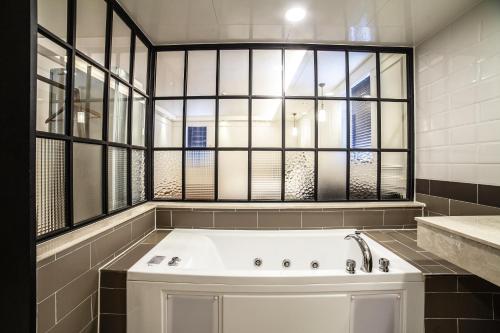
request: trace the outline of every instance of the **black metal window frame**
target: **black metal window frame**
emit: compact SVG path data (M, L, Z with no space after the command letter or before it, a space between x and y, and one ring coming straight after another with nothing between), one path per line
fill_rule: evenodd
M231 44L164 45L155 47L155 53L152 66L153 77L150 83L153 87L153 102L164 100L183 100L183 130L182 147L155 147L152 139L150 162L150 191L149 195L153 201L198 201L221 202L271 202L267 200L251 200L252 151L274 151L281 152L281 199L273 202L352 202L387 201L412 201L414 196L414 120L413 49L405 47L390 47L310 44L266 43L236 43ZM218 198L218 151L248 151L248 179L247 200L222 200ZM263 99L281 99L282 110L281 131L282 139L281 148L252 148L252 99ZM219 101L223 99L248 99L249 103L248 116L249 135L247 147L230 148L218 146L219 110ZM314 200L285 200L285 153L291 151L313 151L315 156L314 175ZM286 148L285 143L285 100L313 100L315 105L314 117L315 135L315 148ZM186 147L185 131L186 127L187 101L193 99L206 99L215 101L215 147L205 148L194 148ZM185 176L186 172L186 152L191 150L214 151L214 200L191 200L186 198ZM318 153L324 151L333 152L337 151L346 152L346 200L318 200ZM253 50L274 50L281 50L282 64L282 89L281 96L264 96L252 94L252 58ZM314 79L315 83L314 96L285 96L284 80L285 70L285 50L310 50L314 52ZM154 151L182 151L182 199L171 199L155 198L153 178L154 166ZM318 103L322 100L337 100L346 102L346 148L318 148ZM219 95L220 50L249 50L249 82L247 95ZM188 62L189 51L201 51L216 51L217 56L216 71L216 94L211 96L187 96ZM372 152L377 154L377 198L372 200L350 199L350 152ZM377 102L377 148L352 148L350 140L350 101ZM169 51L184 51L184 73L183 96L155 96L156 61L158 53ZM318 96L318 51L343 51L345 55L345 71L346 93L345 97ZM349 52L367 52L376 54L376 75L377 97L350 97L349 68ZM408 144L406 149L381 148L381 106L383 102L396 102L407 103L407 140ZM401 152L407 154L406 199L384 199L381 195L381 157L383 152ZM406 98L402 99L388 98L381 98L380 53L406 54ZM151 124L151 140L154 136L154 124ZM152 116L154 123L154 107L153 105Z

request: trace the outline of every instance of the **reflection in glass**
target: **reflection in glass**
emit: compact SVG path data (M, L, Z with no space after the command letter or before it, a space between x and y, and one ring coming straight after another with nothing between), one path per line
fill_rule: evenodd
M147 87L148 60L148 56L149 54L148 49L144 43L142 42L140 38L136 37L135 40L134 70L134 78L133 82L134 86L144 92L146 91Z
M310 151L287 151L285 154L285 200L302 200L306 201L310 200L314 200L315 188L315 180L314 165L315 163L314 152Z
M113 19L111 51L111 71L128 82L129 79L130 63L131 41L131 30L114 11L113 14Z
M248 151L218 151L218 199L227 200L247 200L248 196Z
M346 132L347 125L346 120L346 101L324 100L318 100L318 148L345 148L347 139Z
M125 148L110 147L108 149L108 208L110 212L127 206L127 149Z
M37 38L37 75L42 76L61 85L65 85L67 61L67 54L66 50L42 35L38 33Z
M377 153L373 152L350 152L350 200L373 200L377 199Z
M188 51L188 68L187 91L187 95L192 96L210 96L215 95L216 79L216 67L217 55L215 50L208 51Z
M185 182L185 187L186 199L201 200L214 200L214 167L215 151L197 151L186 151Z
M183 119L183 100L156 100L155 103L154 136L154 147L182 147Z
M182 151L154 151L154 199L177 200L182 199Z
M285 146L288 148L314 148L315 144L315 129L314 100L286 100L285 105L286 128L285 129Z
M156 75L156 83L155 90L156 96L183 96L184 90L184 73L185 51L171 51L167 52L157 52Z
M314 86L314 52L309 50L285 50L285 94L288 96L314 96L315 91Z
M407 102L400 103L398 102L381 102L381 142L382 148L407 149Z
M131 157L131 183L132 205L140 202L146 200L145 175L146 166L145 157L145 151L141 150L133 149Z
M220 60L219 95L248 95L249 71L249 50L220 50Z
M323 84L323 93L321 93L319 88L320 96L333 97L345 97L346 93L346 82L345 51L317 51L318 71L318 84L320 88Z
M281 157L281 151L253 151L252 154L251 195L251 200L281 200Z
M375 53L361 52L349 52L349 69L350 97L377 98L377 90L376 79L377 75L376 70L376 57Z
M138 93L134 92L133 96L132 115L132 125L131 123L132 131L132 145L141 146L145 146L145 132L146 110L146 98Z
M186 120L185 147L215 147L215 100L195 99L193 100L187 100L186 111Z
M407 198L407 191L406 187L407 183L407 158L408 154L405 152L382 152L381 161L381 195L382 199L402 200Z
M386 98L403 99L407 97L407 89L406 85L407 81L406 72L407 68L406 61L406 55L403 54L380 53L381 91L381 97Z
M263 95L282 96L282 50L253 50L252 79L252 90L253 95Z
M37 6L38 24L40 25L54 34L64 40L66 40L67 30L67 0L37 0Z
M127 144L128 125L127 121L128 117L128 108L129 88L115 80L110 78L109 102L108 135L108 140L114 142Z
M281 135L282 129L281 121L282 115L282 104L281 99L252 99L252 147L282 147L282 139Z
M218 143L219 147L248 147L248 99L221 99L219 102L219 129L218 133L219 137Z
M377 103L369 101L351 101L351 134L350 132L351 140L351 148L377 148Z
M83 1L76 1L77 5L76 32L76 48L102 65L104 65L105 55L105 45L107 2L102 0L87 0Z
M346 152L340 151L320 151L318 154L318 201L325 201L346 200Z

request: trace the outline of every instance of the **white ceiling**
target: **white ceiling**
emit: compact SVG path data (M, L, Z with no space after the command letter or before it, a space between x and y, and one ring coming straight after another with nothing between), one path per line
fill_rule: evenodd
M155 44L210 43L233 42L282 42L327 43L385 45L415 46L451 22L482 0L290 0L118 0L124 8ZM307 10L306 19L293 25L285 21L284 16L286 10L295 6L301 6Z

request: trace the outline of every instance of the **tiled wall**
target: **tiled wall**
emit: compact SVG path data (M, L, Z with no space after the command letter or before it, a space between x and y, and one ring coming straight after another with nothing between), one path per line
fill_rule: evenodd
M415 70L416 82L416 174L418 178L488 185L500 185L500 0L486 0L450 25L417 47L415 51L416 66Z

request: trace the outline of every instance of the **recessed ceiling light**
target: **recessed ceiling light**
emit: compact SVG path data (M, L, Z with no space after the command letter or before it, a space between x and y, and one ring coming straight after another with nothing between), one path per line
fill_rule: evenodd
M306 13L306 12L303 8L297 7L293 7L286 11L285 17L288 21L293 22L297 22L301 20L305 17Z

